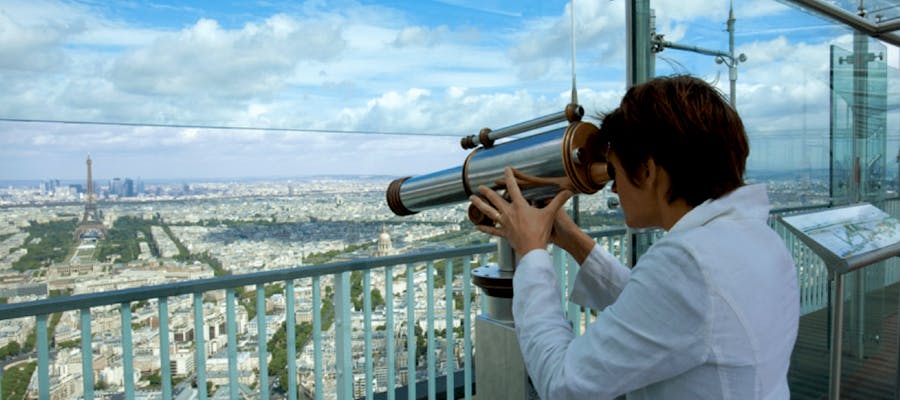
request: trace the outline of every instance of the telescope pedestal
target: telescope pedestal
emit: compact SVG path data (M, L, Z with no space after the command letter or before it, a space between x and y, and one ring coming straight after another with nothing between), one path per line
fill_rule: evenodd
M478 398L508 400L522 400L539 399L529 379L518 342L511 310L513 290L512 283L516 255L505 239L498 243L499 265L490 265L472 270L473 283L482 289L482 294L486 300L486 310L475 318L475 355L477 394Z
M537 399L539 398L530 382L521 353L513 324L492 319L483 313L475 318L476 350L475 354L477 397L486 399L517 400Z

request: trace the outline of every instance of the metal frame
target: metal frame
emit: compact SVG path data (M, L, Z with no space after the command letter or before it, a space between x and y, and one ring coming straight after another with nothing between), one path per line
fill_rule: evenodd
M874 23L862 17L841 8L820 0L780 0L786 3L795 5L807 10L823 15L844 25L878 39L896 46L900 46L900 34L894 32L900 29L900 19L896 19L883 23Z

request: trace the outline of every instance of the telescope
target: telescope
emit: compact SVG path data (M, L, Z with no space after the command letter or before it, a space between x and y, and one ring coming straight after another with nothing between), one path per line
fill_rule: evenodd
M429 209L469 200L470 195L478 193L478 186L484 185L506 196L504 171L506 167L512 167L523 196L533 205L541 207L562 190L567 189L574 193L591 194L601 190L609 179L606 168L606 152L609 142L601 137L598 127L590 123L581 121L585 110L576 104L568 104L564 111L496 130L482 129L479 134L461 138L461 146L465 149L474 149L465 159L461 165L422 175L399 178L390 183L386 192L386 200L391 210L398 216L407 216ZM487 297L487 314L496 320L511 321L512 278L515 270L515 254L505 239L498 243L498 264L476 268L471 271L474 284L482 289ZM476 225L492 225L496 223L471 204L468 210L468 219ZM566 121L568 125L497 144L496 140L509 136L542 128Z
M493 131L486 128L476 134L461 139L463 149L472 149L461 165L422 175L399 178L390 183L386 192L386 200L391 210L398 216L411 215L424 210L469 200L470 196L477 193L479 185L485 185L507 197L504 172L507 166L516 170L515 178L524 198L535 206L542 207L562 190L570 190L574 193L592 194L601 189L609 179L606 167L607 140L601 137L598 127L582 120L584 109L573 102L562 112ZM497 263L471 269L472 283L481 289L484 295L485 313L475 319L477 348L476 357L478 382L521 383L510 392L508 387L492 389L490 385L479 386L479 392L489 393L488 398L509 398L508 394L531 385L512 377L526 377L527 373L518 352L517 338L513 327L512 302L516 256L507 239L501 238L498 242ZM496 223L470 203L468 219L476 225L492 225ZM496 144L497 139L546 127L568 121L566 126L549 130Z
M483 185L499 191L504 189L504 168L511 167L517 171L517 182L521 187L523 196L533 204L540 206L565 188L575 193L592 194L603 188L607 181L605 153L608 144L600 136L597 126L581 120L585 110L576 104L569 104L564 111L493 131L485 127L479 134L462 138L461 144L464 149L475 148L466 158L462 165L418 176L409 176L392 181L387 188L386 199L391 210L398 216L407 216L428 209L465 201ZM563 122L568 121L567 126L496 144L497 139ZM469 206L468 218L475 224L494 224L475 207Z

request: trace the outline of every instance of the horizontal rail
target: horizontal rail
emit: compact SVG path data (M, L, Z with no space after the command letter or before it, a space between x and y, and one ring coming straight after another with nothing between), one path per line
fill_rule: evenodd
M497 247L493 242L450 249L338 262L326 264L303 266L286 269L266 271L237 275L230 275L189 281L95 293L91 293L43 299L25 303L0 304L0 320L90 308L114 304L200 293L231 288L335 274L354 271L370 270L375 268L430 261L493 252ZM623 234L628 231L622 227L588 232L593 238Z
M225 276L189 281L103 292L43 299L31 302L0 305L0 320L10 319L87 308L166 297L171 297L266 283L298 279L405 264L492 252L496 249L496 244L488 243L452 249L392 256L297 267L288 269L265 271L246 274Z

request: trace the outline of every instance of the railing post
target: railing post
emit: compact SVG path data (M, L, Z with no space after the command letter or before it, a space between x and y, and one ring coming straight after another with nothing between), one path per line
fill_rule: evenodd
M266 333L265 284L258 284L256 288L256 309L258 346L259 368L259 386L260 400L268 400L269 396L268 379L268 373L267 358L268 354L266 341L267 335Z
M366 358L365 363L365 391L366 399L372 399L374 394L372 382L373 376L372 325L371 281L370 270L365 269L363 279L363 300L364 322L364 354Z
M83 389L83 398L86 400L93 400L94 395L93 391L94 387L94 380L92 362L93 357L90 308L83 308L80 310L81 330L82 373Z
M167 297L162 297L158 299L160 347L160 363L162 394L163 400L172 400L171 372L171 368L169 350L169 338Z
M453 284L454 280L453 269L453 260L448 258L445 268L445 274L444 278L445 286L445 310L446 366L446 394L445 398L455 398L455 384L454 380L455 366L455 345L453 315L455 304L453 294Z
M581 328L581 319L580 306L577 304L569 300L566 294L566 299L563 304L567 305L568 318L572 325L576 335L580 335L582 331ZM564 293L569 293L571 289L574 285L579 267L572 256L567 253L561 257L565 260L566 278L567 286Z
M470 400L473 395L472 387L473 383L472 368L472 343L471 332L472 328L471 321L471 297L472 293L471 284L471 276L470 272L471 266L471 259L467 257L463 270L463 316L464 362L465 365L464 374L465 399Z
M385 268L385 284L386 316L386 331L387 379L387 400L395 400L396 392L395 360L394 355L395 350L394 333L394 306L393 283L393 267L389 266Z
M208 396L206 388L206 367L205 342L204 333L205 333L203 316L202 293L193 293L194 328L195 362L195 368L197 376L196 381L199 400L206 400Z
M236 328L235 297L235 292L232 287L226 290L226 308L227 344L229 383L229 395L231 400L238 400L239 396L239 386L237 362Z
M38 355L38 374L39 396L39 400L49 400L50 393L49 389L50 385L49 374L49 357L47 323L48 314L44 314L36 316L36 336Z
M845 279L845 274L836 274L834 277L834 304L831 312L833 316L831 328L832 332L831 339L829 378L829 399L836 400L840 398L840 394L842 359L842 335L843 331L842 327L843 315Z
M407 378L408 400L416 400L416 384L417 380L416 373L416 344L417 339L415 335L415 301L414 294L415 290L414 281L414 268L412 264L407 264L407 285L406 289L407 315Z
M321 298L320 277L315 275L312 279L313 287L313 327L314 349L314 365L315 387L315 400L322 400L323 396L322 346L321 323Z
M351 360L352 345L351 338L352 325L350 321L350 272L344 272L335 275L335 344L335 353L336 357L335 364L337 380L336 385L338 399L353 399L353 374Z
M120 304L121 316L122 347L123 353L123 368L124 390L125 399L128 400L134 399L134 380L133 357L132 331L131 326L131 311L129 302L125 302Z
M427 291L426 303L427 307L426 312L427 317L426 348L427 370L427 386L429 399L434 399L436 395L435 368L435 355L434 308L434 265L433 261L428 261L426 269L427 276L426 279L426 287Z
M287 280L285 286L286 308L286 328L287 350L287 366L288 372L287 374L288 382L281 382L282 385L287 384L288 400L297 400L297 381L296 363L297 359L296 355L295 308L295 293L293 280Z

